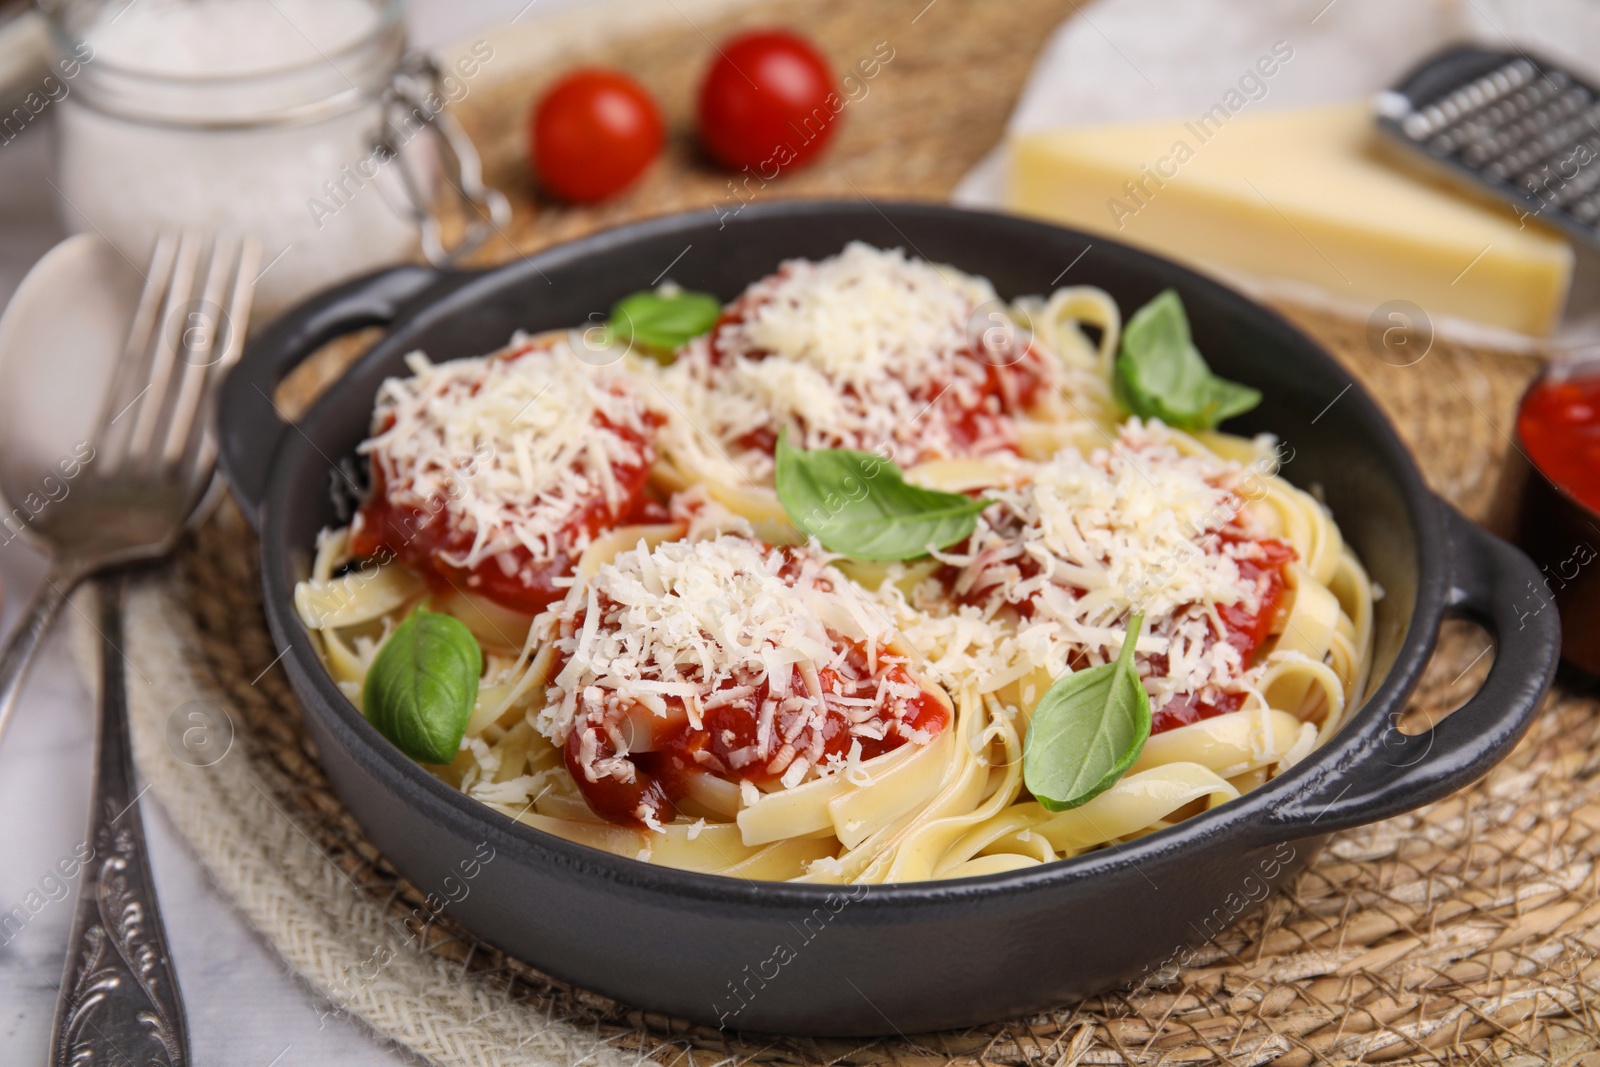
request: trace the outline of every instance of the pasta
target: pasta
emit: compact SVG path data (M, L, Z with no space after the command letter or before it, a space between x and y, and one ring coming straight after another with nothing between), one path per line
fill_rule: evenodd
M355 704L388 636L421 607L458 618L482 650L483 672L455 759L428 770L502 815L579 843L648 862L751 879L870 883L969 877L1049 863L1168 827L1280 775L1337 731L1363 697L1371 654L1373 587L1324 505L1278 476L1276 444L1129 414L1113 382L1126 339L1121 311L1107 293L1083 285L1004 304L985 280L889 252L854 244L830 260L792 262L751 287L665 362L619 348L612 363L580 359L564 333L516 338L502 353L435 366L419 353L381 392L369 442L374 488L349 528L324 532L295 604L335 680ZM775 453L785 439L806 450L872 453L904 474L905 493L974 503L960 540L886 558L849 558L806 536L775 484ZM1136 615L1143 623L1130 654L1150 710L1148 738L1110 786L1064 807L1028 789L1029 728L1047 693L1063 679L1116 661ZM827 505L846 521L874 486Z

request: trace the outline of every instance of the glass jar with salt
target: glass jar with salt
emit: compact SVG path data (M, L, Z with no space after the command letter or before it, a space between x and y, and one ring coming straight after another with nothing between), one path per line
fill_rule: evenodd
M75 86L61 106L57 189L65 222L73 231L95 230L140 263L158 233L198 228L256 237L263 249L256 310L270 314L335 281L414 256L420 244L433 260L447 259L430 207L439 177L471 204L465 246L504 221L505 200L479 184L472 148L444 112L438 72L425 60L406 57L401 0L52 0L46 4L60 51L79 59ZM459 86L488 55L484 46L461 60L448 81Z

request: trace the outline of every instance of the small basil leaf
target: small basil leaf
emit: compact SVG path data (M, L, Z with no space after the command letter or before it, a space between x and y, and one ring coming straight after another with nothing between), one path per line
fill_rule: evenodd
M1116 398L1131 412L1145 418L1157 418L1176 428L1191 431L1210 430L1226 419L1255 408L1262 399L1259 390L1215 376L1193 344L1185 311L1177 293L1169 288L1133 315L1123 331L1114 370Z
M608 328L617 342L625 344L632 343L658 354L671 354L691 339L710 330L716 323L722 311L721 303L713 295L687 291L664 293L657 291L640 291L626 297L613 306Z
M990 501L908 485L897 465L871 453L840 449L799 450L789 447L786 430L780 434L776 452L775 489L794 526L817 539L828 550L858 560L895 561L915 558L970 537L978 515Z
M1227 419L1246 412L1259 405L1263 396L1259 390L1221 378L1213 377L1211 383L1209 406L1214 413L1212 427Z
M1136 613L1130 620L1126 638L1116 661L1063 676L1050 687L1033 711L1024 743L1024 782L1044 809L1058 811L1080 806L1111 787L1138 758L1150 733L1152 718L1150 702L1134 663L1133 651L1144 617Z
M464 624L451 616L419 609L397 627L377 655L365 681L363 699L365 717L407 756L422 763L449 763L455 757L477 698L483 656L476 640Z

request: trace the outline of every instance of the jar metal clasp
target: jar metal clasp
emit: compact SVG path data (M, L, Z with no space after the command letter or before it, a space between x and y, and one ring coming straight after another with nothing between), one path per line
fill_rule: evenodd
M483 181L480 157L470 137L444 106L438 66L427 55L411 54L404 58L382 97L381 124L372 146L381 162L397 162L407 203L390 205L418 226L422 251L431 264L442 267L454 266L484 244L495 232L502 235L511 218L511 208L506 196ZM434 184L401 150L422 128L432 129L442 150L438 177L448 184L461 205L466 224L460 239L448 248L444 244L438 215L434 210Z

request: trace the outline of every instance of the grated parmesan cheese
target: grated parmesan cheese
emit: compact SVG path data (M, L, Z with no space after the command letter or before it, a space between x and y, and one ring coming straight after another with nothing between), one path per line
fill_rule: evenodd
M1179 447L1184 437L1159 423L1131 419L1110 447L1085 455L1069 448L1035 469L1025 487L989 491L995 505L982 514L974 534L961 550L934 554L954 572L947 582L925 582L909 593L888 582L877 593L913 646L929 659L934 678L952 689L971 684L981 693L1027 678L1040 667L1053 679L1072 666L1094 665L1114 659L1124 639L1128 616L1142 610L1147 619L1137 647L1155 709L1182 692L1210 699L1249 683L1238 649L1227 642L1217 606L1234 604L1254 613L1259 608L1261 591L1237 564L1260 549L1250 538L1260 536L1236 491L1243 469L1205 450ZM1149 659L1164 657L1165 670L1150 670Z
M859 761L862 741L884 749L905 741L925 744L933 735L911 721L924 691L888 644L895 635L889 617L824 558L806 549L775 548L744 537L726 534L709 540L668 542L624 551L535 623L541 642L553 642L559 666L534 726L555 744L566 745L576 732L580 773L592 784L606 778L633 784L638 772L629 754L657 748L653 727L708 736L707 743L689 748L702 771L749 786L752 777L789 787L833 771L848 741ZM682 721L694 705L721 723L755 724L752 739ZM829 744L841 748L830 761Z
M374 435L358 449L369 457L388 504L421 512L442 510L457 539L435 553L448 566L469 570L492 560L506 573L580 552L592 537L584 516L597 510L614 522L631 504L617 483L617 469L641 472L654 460L654 436L662 417L648 409L623 366L597 367L577 358L565 338L545 338L536 343L519 335L510 347L494 355L433 364L419 351L406 357L411 377L387 379L380 388L374 414Z
M696 467L732 465L739 476L758 482L771 477L771 445L783 427L808 448L838 447L875 451L905 466L927 459L1015 451L1017 441L1011 418L1017 409L994 391L1017 381L1021 366L1047 390L1054 389L1060 365L1008 319L999 331L985 306L1002 306L988 281L856 241L839 255L818 261L793 260L745 291L715 331L688 344L661 377L661 386L685 418L671 432L671 450L696 457Z

